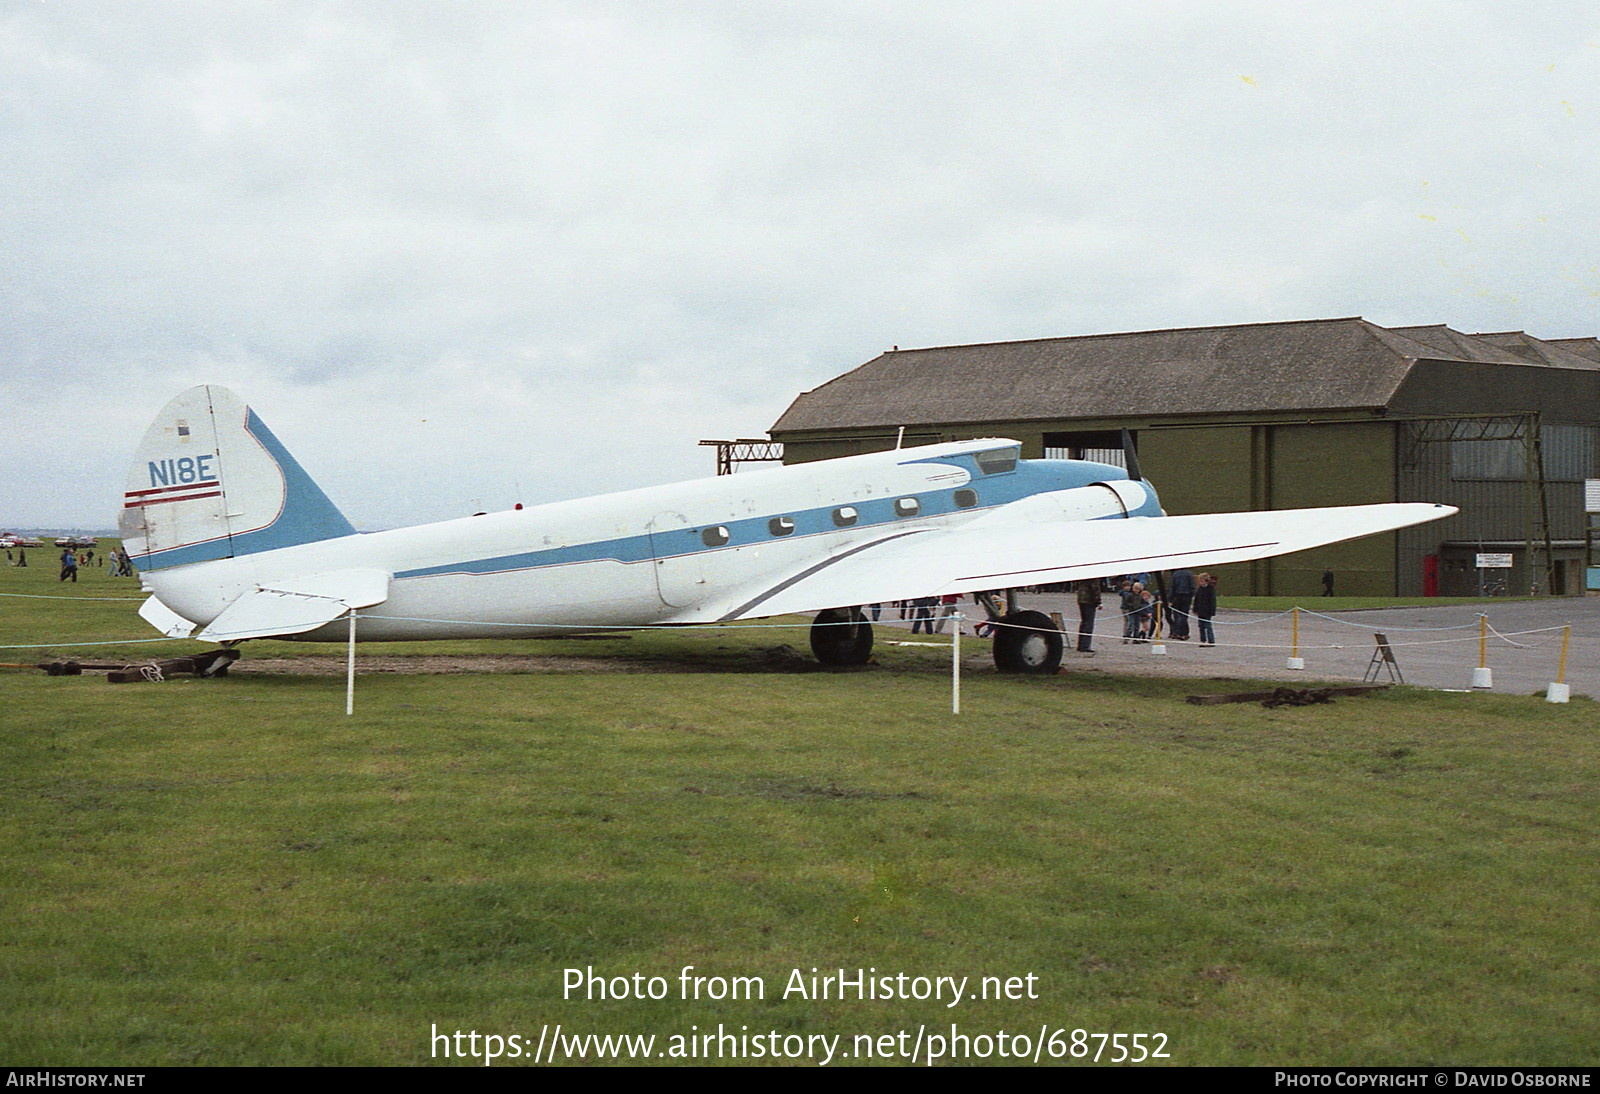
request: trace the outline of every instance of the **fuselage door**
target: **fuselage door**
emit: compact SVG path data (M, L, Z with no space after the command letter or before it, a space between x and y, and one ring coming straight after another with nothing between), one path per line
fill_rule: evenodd
M674 511L657 513L649 522L652 562L659 597L667 606L686 607L699 602L709 591L705 570L707 545L702 542L702 528L691 524L684 514Z

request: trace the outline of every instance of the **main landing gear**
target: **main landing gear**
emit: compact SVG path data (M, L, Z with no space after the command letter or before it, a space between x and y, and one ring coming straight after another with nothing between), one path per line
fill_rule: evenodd
M980 597L993 621L993 654L996 667L1002 673L1049 675L1059 671L1064 649L1064 636L1048 615L1038 611L1016 609L1013 597L1007 594L1005 612L994 597ZM873 644L872 625L859 607L830 609L818 613L810 629L810 646L817 660L824 665L839 667L859 666L868 662Z
M1039 611L1014 611L1001 616L994 627L993 656L998 671L1009 673L1049 675L1058 672L1062 660L1064 641L1062 633L1048 616Z
M1064 636L1048 615L1038 611L1019 610L1016 603L1016 590L1007 590L1003 593L982 593L975 597L988 614L993 624L993 658L998 671L1005 673L1051 675L1059 670L1064 648Z
M870 656L873 643L873 628L859 607L829 609L818 613L810 629L810 645L818 661L828 666L858 666L866 663Z

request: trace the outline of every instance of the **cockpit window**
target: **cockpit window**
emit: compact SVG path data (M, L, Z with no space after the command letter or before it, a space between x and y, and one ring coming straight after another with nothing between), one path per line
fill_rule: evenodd
M1020 455L1020 446L1011 446L1005 448L976 453L975 458L982 475L993 475L1007 473L1014 471Z

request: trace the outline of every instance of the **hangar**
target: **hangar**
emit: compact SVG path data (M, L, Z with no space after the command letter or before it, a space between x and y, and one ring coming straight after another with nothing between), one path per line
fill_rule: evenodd
M1121 462L1121 431L1129 430L1142 472L1157 486L1169 514L1411 501L1439 502L1461 507L1455 518L1235 568L1224 577L1227 591L1241 595L1316 595L1324 569L1334 570L1340 595L1473 595L1481 591L1581 593L1589 537L1584 482L1600 477L1600 339L1542 340L1518 331L1467 335L1443 325L1387 328L1356 318L1149 331L890 351L796 398L769 432L791 463L893 447L988 436L1016 437L1026 457L1075 457Z

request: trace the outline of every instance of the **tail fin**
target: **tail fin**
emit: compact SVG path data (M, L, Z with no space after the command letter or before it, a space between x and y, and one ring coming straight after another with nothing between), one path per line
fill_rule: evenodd
M119 524L124 549L143 570L150 570L244 555L354 534L354 528L247 405L233 392L217 386L199 386L182 393L166 405L146 433L130 469Z

